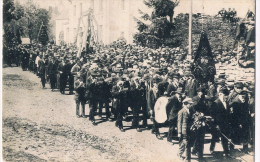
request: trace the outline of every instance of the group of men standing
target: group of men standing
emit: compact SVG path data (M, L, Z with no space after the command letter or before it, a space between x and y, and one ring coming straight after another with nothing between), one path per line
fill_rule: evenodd
M179 157L185 159L189 160L192 154L197 154L199 159L203 159L203 152L204 138L205 132L211 133L212 137L210 147L210 153L214 153L215 145L220 138L224 153L224 157L230 157L230 151L234 150L234 146L238 144L242 144L244 152L248 153L248 144L254 140L254 104L252 100L252 93L254 92L245 91L242 83L238 81L235 85L234 89L230 91L227 87L222 87L217 91L217 96L211 104L206 102L211 102L210 100L206 101L207 95L206 97L202 94L198 93L198 100L194 98L187 98L182 101L183 105L182 109L178 112L178 136L180 139L180 148ZM210 116L212 122L207 121L207 117L204 116ZM203 107L208 109L202 109Z
M230 10L232 9L230 8L227 10L223 8L223 9L218 12L218 16L219 15L223 18L224 22L225 20L229 22L237 22L237 19L236 21L237 17L236 18L237 14L237 11L234 9Z
M61 94L65 94L66 88L68 84L69 94L75 93L76 113L77 117L88 117L93 125L97 125L95 118L96 114L102 117L103 108L105 108L105 120L115 120L115 124L123 133L125 130L123 124L124 120L129 116L129 109L132 109L132 127L140 132L142 127L149 126L147 121L151 118L152 126L152 131L158 139L162 139L159 130L161 124L157 116L161 116L155 107L156 102L162 102L167 118L166 122L169 128L167 141L171 142L175 136L179 138L180 144L178 156L183 159L189 160L192 154L197 155L199 159L203 159L205 133L212 133L210 152L214 153L215 144L220 137L224 152L224 156L230 155L230 150L234 149L234 144L243 144L244 151L248 151L248 143L254 140L254 89L247 87L241 82L235 83L234 87L225 85L225 83L209 81L210 82L202 84L190 73L179 74L179 68L172 71L151 71L147 67L137 66L126 70L116 64L115 68L109 69L107 65L102 63L97 56L91 58L87 60L80 58L53 56L48 55L48 53L38 52L33 59L31 56L27 65L23 69L28 69L36 73L41 79L42 87L45 88L46 81L50 83L51 90L59 89ZM89 103L89 113L87 116L85 104ZM139 125L141 119L143 126Z

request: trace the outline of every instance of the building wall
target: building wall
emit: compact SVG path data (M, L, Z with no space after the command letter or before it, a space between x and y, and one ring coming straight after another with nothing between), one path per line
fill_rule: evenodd
M69 36L66 34L66 30L68 27L68 21L69 23L68 19L57 19L56 21L55 28L56 26L55 35L55 40L56 44L58 44L59 45L61 41L60 39L60 35L62 31L64 35L64 41L66 42L70 39L66 36Z
M95 32L98 38L99 42L105 44L109 44L119 39L120 38L124 38L129 44L133 43L133 36L137 31L136 26L136 22L134 21L134 17L139 18L138 8L147 11L147 7L143 4L143 0L74 0L68 3L69 8L67 12L69 12L68 23L68 27L69 29L64 32L66 39L66 43L73 43L75 42L78 29L78 25L83 31L86 27L87 17L83 17L83 24L81 21L79 25L80 17L86 13L90 8L93 9L93 12L95 20L94 24L96 32ZM56 26L56 31L57 29L61 26ZM60 35L56 35L56 41L58 36Z

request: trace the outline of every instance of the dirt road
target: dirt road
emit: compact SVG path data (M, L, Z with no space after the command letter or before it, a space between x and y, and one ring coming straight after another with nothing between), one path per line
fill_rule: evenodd
M21 70L21 68L14 67L12 68L3 68L3 156L5 161L92 161L180 161L177 156L178 145L176 141L172 144L166 142L166 138L161 141L151 134L150 130L144 129L141 133L129 128L132 122L123 122L126 126L126 132L121 132L115 126L114 122L104 121L97 117L98 126L93 126L87 119L81 118L77 118L75 114L75 104L73 99L73 95L62 95L58 92L51 92L48 85L46 89L42 89L40 83L40 79L30 72ZM252 161L253 157L245 154L236 153L236 158L226 160L221 158L218 153L214 158L209 153L209 142L210 136L207 135L204 154L207 161L240 161L239 155L248 161ZM165 134L169 129L166 128L161 128L160 131ZM223 151L218 143L216 151ZM195 156L192 161L197 161Z

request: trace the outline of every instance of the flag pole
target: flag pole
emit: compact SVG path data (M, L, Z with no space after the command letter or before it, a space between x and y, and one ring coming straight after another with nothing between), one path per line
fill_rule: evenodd
M189 21L189 49L188 53L189 51L187 59L190 59L191 61L192 51L192 0L190 0L190 6Z

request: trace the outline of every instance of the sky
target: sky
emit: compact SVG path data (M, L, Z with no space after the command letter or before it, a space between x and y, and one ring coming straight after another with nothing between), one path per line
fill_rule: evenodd
M255 10L255 0L192 0L193 8L192 6L193 13L203 13L209 15L214 15L223 8L227 9L230 8L235 8L238 17L245 17L246 14L248 10L249 9L253 11ZM189 13L190 11L190 6L191 0L180 0L179 6L176 7L175 12L175 16L179 13Z
M255 9L255 0L184 0L180 0L179 6L176 7L175 12L175 16L179 13L189 13L190 9L190 2L192 1L193 3L193 13L203 13L209 15L215 15L217 12L223 8L227 9L230 8L235 8L239 17L245 17L246 14L248 10L249 9L254 11ZM48 5L56 6L62 2L64 4L68 4L68 0L31 0L36 2L39 6L46 8L48 8ZM24 2L28 0L14 0L17 1ZM142 1L144 0L139 0Z

